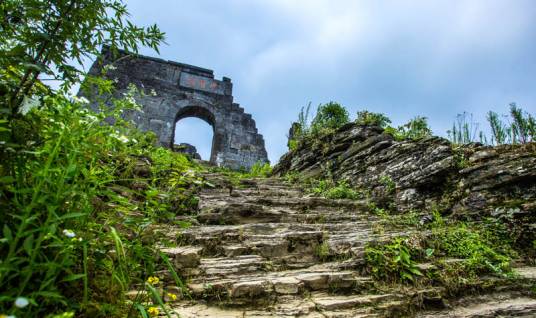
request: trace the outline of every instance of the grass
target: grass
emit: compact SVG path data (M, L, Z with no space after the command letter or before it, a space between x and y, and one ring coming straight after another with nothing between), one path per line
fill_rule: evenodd
M59 95L45 97L42 107L30 111L17 127L18 143L0 144L0 208L3 212L0 224L2 235L0 242L0 314L22 317L52 317L56 315L83 317L129 316L129 307L124 293L142 285L147 277L166 265L162 263L154 247L159 237L152 234L151 227L161 222L173 223L176 215L194 213L197 204L196 193L205 183L198 173L203 170L184 156L156 146L153 134L139 132L122 119L120 114L126 105L99 113L88 111L82 102ZM155 302L139 303L134 306L138 309L157 306L164 313L167 305L154 297ZM112 117L116 119L114 125L102 125L103 119ZM15 306L15 301L22 298L29 302L22 308ZM1 131L0 137L4 138L11 131ZM179 285L177 272L174 283Z
M385 224L393 227L416 228L416 234L409 237L397 237L383 243L372 243L367 246L365 256L367 267L375 279L382 282L412 284L419 283L444 285L449 290L458 290L471 282L476 283L482 275L495 275L501 277L508 277L512 276L511 263L512 259L518 257L513 247L513 242L505 225L497 221L487 221L479 223L470 223L442 218L439 214L435 212L433 222L426 225L419 225L416 221L419 214L414 210L407 218L395 218ZM422 274L417 268L417 263L430 263L434 265L430 271Z
M329 199L347 199L356 200L362 197L361 193L356 190L349 185L344 181L335 182L331 180L327 179L322 179L318 180L309 180L306 184L306 190L311 193L318 196L322 196Z

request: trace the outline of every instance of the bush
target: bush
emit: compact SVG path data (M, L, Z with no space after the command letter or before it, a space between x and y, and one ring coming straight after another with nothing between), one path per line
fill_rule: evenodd
M385 132L392 135L396 140L403 140L407 139L418 140L423 138L432 136L432 132L427 122L427 117L417 116L405 124L396 128L389 126L385 129Z
M265 177L265 178L270 176L272 172L272 168L269 163L256 162L251 168L249 173L249 177Z
M365 258L373 277L379 280L391 282L413 282L416 276L422 276L422 274L416 266L417 263L412 255L412 250L408 245L407 238L396 238L387 244L381 245L369 245L365 251Z
M463 223L456 224L437 227L432 230L432 235L431 246L439 253L449 257L460 258L464 259L465 270L472 275L489 272L497 274L503 274L509 272L510 268L510 258L507 254L512 252L509 248L503 249L499 248L494 242L489 241L486 237L496 237L495 233L490 235L489 230L470 227Z
M373 126L378 126L382 128L384 128L388 126L391 122L391 121L385 114L379 113L370 112L366 110L362 111L358 111L357 116L356 123L360 125Z
M345 181L341 181L337 183L329 180L314 180L316 181L311 181L309 191L316 195L322 196L329 199L350 199L355 200L359 199L360 195L357 191L350 187Z
M311 103L308 104L306 108L302 107L300 112L298 115L298 121L292 124L292 126L287 146L288 146L289 150L296 150L301 142L305 139L332 132L334 130L349 122L349 116L347 110L340 104L333 102L329 102L329 103L318 106L316 114L310 124L309 121Z
M329 102L329 103L321 105L318 107L316 115L313 120L311 126L311 130L314 135L328 132L336 129L349 122L349 118L348 111L341 105L335 102Z

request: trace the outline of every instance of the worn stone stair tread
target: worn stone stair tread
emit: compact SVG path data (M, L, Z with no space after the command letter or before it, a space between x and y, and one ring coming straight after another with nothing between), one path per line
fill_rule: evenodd
M461 304L449 310L422 313L418 315L419 318L446 317L472 318L495 317L536 317L536 298L526 297L528 296L512 297L509 296L505 299L493 299L493 297L489 297L487 301L482 298L482 301L477 303L475 302L468 304Z
M346 309L363 306L370 306L385 301L398 299L399 297L393 294L364 295L335 295L320 294L312 296L312 300L320 310L332 310Z
M374 312L374 308L358 308L344 309L333 311L319 310L316 305L312 300L294 296L281 296L276 303L267 306L263 308L241 307L237 308L214 305L200 302L195 303L189 302L183 302L174 305L173 310L183 318L205 317L250 318L284 317L295 318L299 317L304 318L378 318L382 316ZM178 317L176 314L171 317Z
M266 294L271 294L288 295L299 294L305 290L326 290L331 288L346 289L353 288L351 289L367 288L372 285L372 277L360 276L357 272L350 270L342 270L337 267L337 262L332 263L316 265L307 268L274 272L238 273L234 272L227 275L210 277L204 276L190 281L187 285L194 294L200 294L207 293L207 289L215 290L236 298Z
M536 267L532 266L525 266L521 267L516 267L514 270L515 273L521 277L524 278L532 280L536 280Z

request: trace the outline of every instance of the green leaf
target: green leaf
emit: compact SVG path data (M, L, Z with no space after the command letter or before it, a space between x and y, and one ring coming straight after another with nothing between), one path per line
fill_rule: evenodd
M3 236L7 241L8 242L12 240L13 238L11 229L9 228L7 224L4 224L3 231Z
M63 282L68 282L84 278L85 276L85 274L71 274L69 275L62 279Z
M30 255L32 254L32 251L34 238L33 234L29 236L24 240L23 247L27 254Z
M79 212L72 212L74 213L69 213L61 216L57 219L60 220L64 220L68 219L84 217L87 216L87 213Z
M414 268L410 268L410 272L413 274L420 276L423 276L422 272L417 268L413 267Z
M9 184L14 182L16 180L11 176L2 176L4 177L0 177L0 184ZM0 130L1 131L2 131L1 127Z
M143 305L142 305L138 303L135 304L136 309L140 312L140 315L144 318L149 318L149 317Z
M168 310L165 305L161 297L154 287L151 284L147 283L146 284L147 290L148 288L150 292L153 297L163 310L168 318L172 318L171 317Z

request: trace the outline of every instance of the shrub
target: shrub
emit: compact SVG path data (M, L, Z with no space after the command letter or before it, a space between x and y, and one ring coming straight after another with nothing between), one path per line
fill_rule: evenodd
M272 168L269 163L256 162L251 168L249 173L249 177L268 177L270 176L272 172Z
M316 195L322 196L329 199L350 199L355 200L359 199L360 195L357 191L350 187L347 182L343 181L336 183L330 180L315 180L310 182L310 186L309 191Z
M489 230L475 227L470 227L463 223L457 223L455 224L447 225L433 228L432 233L431 245L434 249L448 257L463 258L466 271L474 275L489 272L497 274L503 274L509 272L510 268L510 258L507 254L511 252L510 248L502 249L486 238L497 236L494 234L490 235Z
M378 126L382 128L384 128L388 126L391 122L391 121L385 114L379 113L370 112L366 110L362 111L358 111L357 116L356 123L360 125L374 126Z
M325 133L336 129L349 122L349 117L348 112L343 106L338 103L334 102L329 102L329 103L321 105L318 107L316 115L313 120L311 124L311 132L314 134Z
M416 140L431 136L432 136L432 132L427 122L427 117L417 116L405 124L396 128L389 126L385 129L385 132L392 135L396 140L402 140L409 139Z
M394 282L413 282L416 276L422 276L422 274L417 267L413 255L412 257L411 249L408 244L407 238L396 238L387 244L379 245L369 245L365 251L365 258L368 266L374 278L385 281Z

